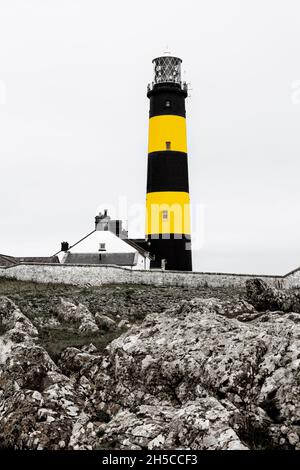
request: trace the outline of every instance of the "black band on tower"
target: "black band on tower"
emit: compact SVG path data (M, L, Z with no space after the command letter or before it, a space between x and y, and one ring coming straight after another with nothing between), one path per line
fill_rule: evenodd
M167 261L166 269L171 270L176 270L191 271L192 263L192 256L190 240L183 234L181 239L161 239L163 238L155 239L152 237L147 241L151 243L148 245L150 252L155 254L155 259L151 263L151 267L155 269L161 267L161 259L166 259Z
M158 86L156 85L152 91L148 92L148 96L150 99L150 107L149 116L150 118L154 116L171 114L172 115L176 115L184 117L186 116L185 107L185 102L186 92L180 88L168 86Z
M153 152L148 155L147 189L147 193L151 192L168 191L176 191L189 192L188 171L188 167L187 154L182 152L170 151L162 151L158 152Z

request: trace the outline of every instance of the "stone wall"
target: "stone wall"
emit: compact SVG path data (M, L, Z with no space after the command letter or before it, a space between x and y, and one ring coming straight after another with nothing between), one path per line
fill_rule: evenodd
M113 283L125 283L130 282L129 279L131 272L130 270L116 266L104 265L97 266L93 265L43 264L22 264L0 270L0 276L25 281L29 281L45 283L57 283L80 285L99 285Z
M264 280L275 287L292 287L294 282L297 280L300 286L300 274L296 272L289 278L285 276L271 276L212 273L169 271L154 270L148 271L141 271L110 265L92 265L40 264L27 263L7 268L0 268L0 277L10 278L25 281L29 281L47 283L58 283L80 285L91 285L96 286L113 283L125 283L159 285L170 285L198 287L205 286L219 287L236 286L244 286L246 280L257 277Z
M294 287L296 288L300 288L300 268L297 269L291 272L284 276L285 287L288 288Z

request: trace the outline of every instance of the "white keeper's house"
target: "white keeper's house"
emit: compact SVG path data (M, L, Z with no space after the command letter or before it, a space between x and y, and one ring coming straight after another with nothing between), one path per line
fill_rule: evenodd
M61 251L57 254L60 262L64 264L97 265L116 265L133 269L146 270L150 269L150 253L133 240L128 238L128 233L123 229L121 220L112 220L105 209L104 214L100 214L95 217L95 229L91 232L70 246L68 242L61 242Z

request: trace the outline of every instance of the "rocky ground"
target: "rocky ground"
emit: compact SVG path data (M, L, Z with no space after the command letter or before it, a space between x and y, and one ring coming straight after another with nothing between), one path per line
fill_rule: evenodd
M81 288L69 286L56 286L0 280L0 448L33 449L300 449L300 296L297 291L280 291L267 287L261 280L249 281L244 289L195 289L172 287L126 286L104 286L100 288Z

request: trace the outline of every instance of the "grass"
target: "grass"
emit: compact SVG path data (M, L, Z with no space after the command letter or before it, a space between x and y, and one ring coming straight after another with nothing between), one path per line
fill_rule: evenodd
M15 302L21 310L32 322L38 328L40 345L45 348L53 359L57 360L62 351L68 347L75 347L80 348L85 345L92 343L97 347L98 351L103 353L110 342L124 332L126 328L117 328L113 330L87 334L77 332L79 327L66 321L55 327L47 327L41 326L40 319L58 318L58 307L61 302L61 297L69 300L75 304L82 303L89 309L92 314L100 313L110 317L117 324L124 319L131 324L139 324L148 313L161 312L184 299L217 297L221 300L232 300L233 296L239 296L243 291L242 289L224 288L212 288L208 287L196 288L169 286L150 286L146 285L110 284L98 287L83 287L60 284L46 284L13 280L0 278L0 296L5 295ZM5 331L0 325L0 335Z
M75 329L51 328L41 328L39 332L39 342L44 348L55 362L59 359L60 354L68 347L73 347L80 348L91 343L98 349L98 351L103 353L107 345L112 341L123 333L125 329L119 329L115 331L102 334L100 332L89 334L80 334Z

